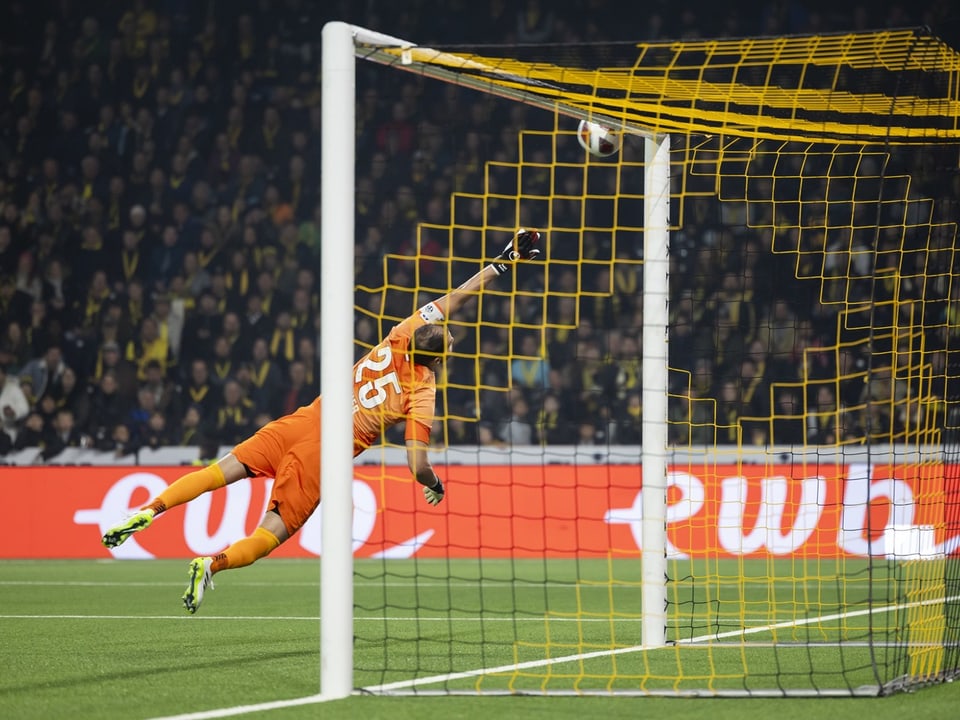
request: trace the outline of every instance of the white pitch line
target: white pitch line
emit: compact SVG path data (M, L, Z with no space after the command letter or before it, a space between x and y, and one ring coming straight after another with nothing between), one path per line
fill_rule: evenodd
M325 697L321 694L286 700L281 700L206 711L193 712L184 714L154 718L149 720L208 720L284 708L316 704L332 701L339 698Z

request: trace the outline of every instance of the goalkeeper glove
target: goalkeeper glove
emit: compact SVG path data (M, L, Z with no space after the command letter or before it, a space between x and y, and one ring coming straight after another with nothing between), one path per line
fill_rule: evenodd
M509 269L509 262L520 260L535 260L540 254L540 250L534 246L540 238L540 232L534 229L527 230L520 227L514 237L497 257L492 265L499 276Z
M435 506L443 500L445 493L444 487L440 479L435 476L435 484L431 487L424 486L423 489L424 496L428 503Z

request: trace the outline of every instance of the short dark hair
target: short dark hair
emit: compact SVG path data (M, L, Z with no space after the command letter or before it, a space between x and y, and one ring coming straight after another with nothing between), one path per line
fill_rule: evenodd
M435 324L427 324L415 329L411 342L411 356L414 364L429 365L439 358L443 358L446 352L447 334L443 326Z

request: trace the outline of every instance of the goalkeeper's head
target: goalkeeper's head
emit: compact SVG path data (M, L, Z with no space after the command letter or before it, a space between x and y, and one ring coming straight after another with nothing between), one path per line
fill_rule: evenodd
M436 371L442 364L447 353L452 351L454 339L452 334L439 324L427 324L418 328L414 332L411 344L411 360L416 364L424 365Z

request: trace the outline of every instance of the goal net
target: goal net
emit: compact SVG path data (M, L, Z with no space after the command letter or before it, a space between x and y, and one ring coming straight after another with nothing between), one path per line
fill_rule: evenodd
M350 27L356 67L356 236L353 361L413 310L453 288L495 257L518 227L538 227L545 240L545 261L519 264L448 324L457 342L439 386L431 459L449 490L441 506L427 506L406 467L402 429L391 431L353 467L351 543L333 541L345 483L324 466L324 634L347 639L324 647L324 664L352 656L350 687L374 693L620 693L682 695L878 695L954 679L960 671L960 461L956 454L960 368L960 281L957 266L960 55L931 35L911 30L820 36L596 45L428 48ZM576 142L578 119L595 119L623 133L622 149L610 159L590 156ZM330 585L352 573L352 606L347 610ZM325 139L324 175L342 179Z

